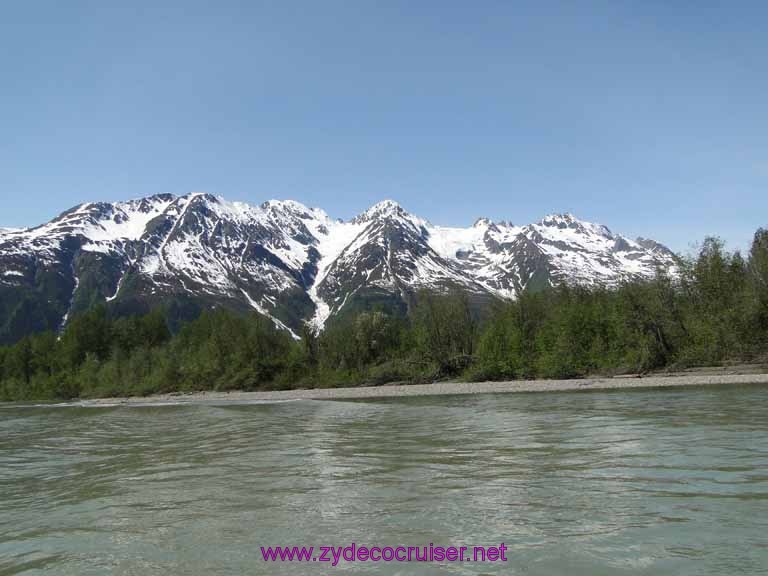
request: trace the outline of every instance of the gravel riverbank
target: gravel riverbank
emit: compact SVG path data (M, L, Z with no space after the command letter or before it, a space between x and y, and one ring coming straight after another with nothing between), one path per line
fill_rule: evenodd
M366 386L343 388L325 388L254 392L208 392L163 394L145 397L92 399L80 401L84 405L105 405L124 404L128 405L194 403L236 403L282 401L307 399L318 400L338 400L413 396L503 393L522 393L604 390L647 388L688 387L722 385L768 384L768 373L694 373L690 374L660 375L640 377L625 377L558 380L543 380L469 383L465 382L442 382L418 385L398 385Z

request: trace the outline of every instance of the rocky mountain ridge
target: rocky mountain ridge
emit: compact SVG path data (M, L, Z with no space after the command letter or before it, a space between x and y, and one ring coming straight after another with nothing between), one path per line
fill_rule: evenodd
M440 291L457 288L485 300L514 298L520 291L560 283L613 286L623 281L654 276L658 267L674 271L676 259L672 252L654 240L626 238L601 225L582 221L570 214L552 214L535 223L522 226L481 218L468 228L437 226L410 213L392 200L382 201L348 222L332 219L322 210L291 201L267 201L258 206L201 193L178 196L163 194L124 202L80 204L41 226L21 230L0 228L0 342L34 331L65 325L70 315L101 302L125 311L147 309L156 303L172 301L185 315L213 305L255 310L296 335L305 324L319 331L333 315L379 303L404 310L414 292L423 288Z

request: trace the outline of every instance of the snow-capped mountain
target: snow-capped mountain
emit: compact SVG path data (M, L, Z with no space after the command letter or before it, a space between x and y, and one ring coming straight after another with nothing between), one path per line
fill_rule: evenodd
M204 307L223 305L238 309L254 309L294 334L305 324L320 330L329 318L341 312L363 308L375 302L405 309L413 292L421 288L437 290L464 289L480 300L512 298L522 290L563 282L612 286L624 280L652 276L658 267L675 269L675 255L655 240L624 238L599 225L581 221L569 214L548 216L536 223L522 226L480 218L469 228L441 227L408 213L394 201L385 200L348 222L331 219L325 212L291 201L270 201L257 206L197 193L178 196L164 194L125 202L81 204L39 227L21 230L0 228L0 342L28 332L63 326L71 314L102 302L123 311L144 310L160 302L174 306L179 316L193 315Z

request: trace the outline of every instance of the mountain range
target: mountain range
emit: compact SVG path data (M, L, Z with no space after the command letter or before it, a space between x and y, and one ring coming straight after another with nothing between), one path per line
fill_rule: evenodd
M206 307L224 306L239 310L252 309L272 319L275 325L297 334L305 324L318 331L334 316L379 304L404 312L416 290L465 290L477 303L513 298L522 291L563 283L610 287L629 280L652 277L660 267L674 272L677 256L659 242L641 238L633 240L569 214L552 214L533 224L521 225L481 218L468 228L438 226L409 213L391 199L380 202L348 222L331 218L321 209L309 208L297 202L273 200L257 205L229 201L209 194L193 193L181 196L163 194L122 202L82 203L41 226L25 229L0 228L0 342L12 341L25 334L46 329L61 329L73 314L102 302L120 312L145 311L160 302L170 306L179 318L193 316Z

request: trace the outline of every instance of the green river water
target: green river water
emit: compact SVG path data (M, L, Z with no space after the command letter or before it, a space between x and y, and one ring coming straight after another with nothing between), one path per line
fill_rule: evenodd
M597 575L608 574L738 575L768 573L768 387L738 386L725 388L426 397L362 401L302 401L260 404L86 407L0 406L0 574L164 576L350 574L424 575L453 574ZM261 546L349 546L370 546L507 546L507 562L339 562L264 562Z

